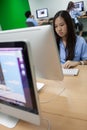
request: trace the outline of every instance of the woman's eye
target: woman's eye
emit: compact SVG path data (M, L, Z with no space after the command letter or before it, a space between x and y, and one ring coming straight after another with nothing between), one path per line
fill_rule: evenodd
M64 24L59 25L62 26L64 26Z

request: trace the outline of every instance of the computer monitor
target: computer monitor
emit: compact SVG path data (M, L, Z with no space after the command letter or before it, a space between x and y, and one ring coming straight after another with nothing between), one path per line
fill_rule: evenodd
M84 1L80 1L73 3L75 4L75 8L79 11L81 12L84 11Z
M43 8L41 9L37 9L36 12L36 17L39 19L47 18L48 16L48 9L47 8Z
M38 97L36 89L36 81L34 72L32 59L29 44L28 42L28 48L27 50L27 45L25 41L14 41L12 42L0 42L0 124L2 124L10 128L13 128L16 124L19 118L20 119L38 125L40 125L40 112L38 100ZM11 116L8 116L9 115Z
M51 80L63 80L63 75L61 66L59 56L56 42L55 37L53 31L53 29L51 25L45 25L41 26L38 26L29 28L17 29L5 31L0 32L0 39L1 43L3 41L9 41L26 40L30 42L30 43L32 54L34 64L35 68L36 78L43 78ZM28 44L27 45L28 47Z

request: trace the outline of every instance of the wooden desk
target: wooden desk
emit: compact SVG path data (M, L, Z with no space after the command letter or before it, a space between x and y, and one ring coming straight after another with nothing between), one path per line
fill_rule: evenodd
M39 92L40 103L41 111L42 118L46 118L45 119L44 121L43 119L40 127L32 125L28 123L20 120L16 127L11 130L47 130L48 124L47 120L49 120L51 125L51 130L87 130L87 66L79 66L77 67L81 70L80 71L78 76L65 76L63 81L55 81L43 80L39 79L39 81L41 81L45 83L45 87ZM9 129L5 127L0 125L0 129L3 130L9 130Z
M39 20L38 23L38 25L47 25L48 23L48 19L42 19L44 20Z
M82 19L87 18L87 15L83 15L83 16L78 17L80 18L84 18Z

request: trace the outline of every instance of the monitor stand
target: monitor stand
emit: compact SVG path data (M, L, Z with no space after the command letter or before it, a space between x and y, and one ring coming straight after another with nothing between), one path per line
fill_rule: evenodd
M0 124L9 128L11 128L15 127L19 119L16 118L5 114L0 112Z

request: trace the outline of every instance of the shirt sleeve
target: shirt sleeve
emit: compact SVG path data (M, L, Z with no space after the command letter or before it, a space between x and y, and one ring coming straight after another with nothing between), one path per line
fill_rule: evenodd
M83 40L82 48L81 53L81 60L87 60L87 44L85 40Z
M38 26L38 24L34 19L33 21L34 25L37 26Z

